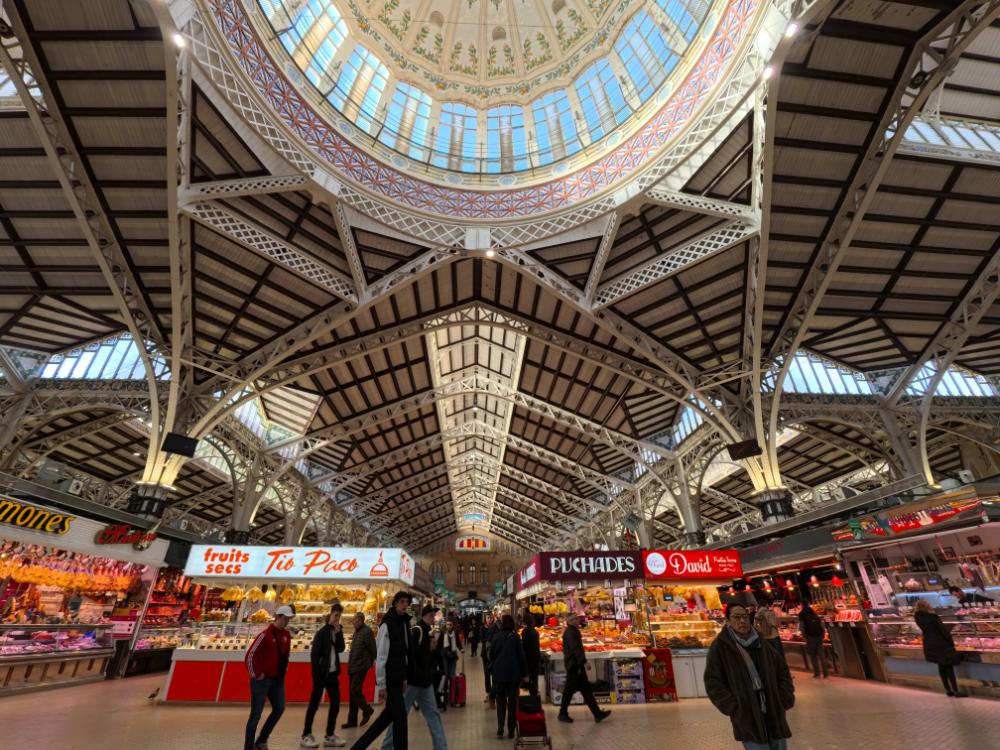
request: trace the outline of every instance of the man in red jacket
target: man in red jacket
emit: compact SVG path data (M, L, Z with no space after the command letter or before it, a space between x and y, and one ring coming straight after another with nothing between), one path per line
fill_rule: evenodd
M257 635L246 654L245 662L250 678L251 711L246 727L244 750L268 750L267 740L285 709L285 689L284 682L290 655L291 637L286 628L295 611L288 605L276 609L274 622ZM263 712L266 699L270 701L272 709L259 735L255 738L257 727Z

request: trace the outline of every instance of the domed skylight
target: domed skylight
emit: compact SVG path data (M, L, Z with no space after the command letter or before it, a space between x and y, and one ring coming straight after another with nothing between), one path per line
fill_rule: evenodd
M321 98L375 141L414 161L452 172L502 174L546 167L604 143L667 84L710 13L711 0L444 0L256 0L267 26L262 33L281 46Z

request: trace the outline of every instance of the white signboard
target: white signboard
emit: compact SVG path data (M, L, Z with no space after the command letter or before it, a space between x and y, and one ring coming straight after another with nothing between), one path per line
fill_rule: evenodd
M413 560L404 550L397 548L285 547L205 545L193 545L184 572L189 577L202 578L315 581L353 581L374 582L395 580L413 585L415 568Z

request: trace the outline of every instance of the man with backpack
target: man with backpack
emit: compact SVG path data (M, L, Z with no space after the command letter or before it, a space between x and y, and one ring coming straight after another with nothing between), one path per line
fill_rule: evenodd
M439 658L438 651L438 640L432 635L432 627L438 608L428 605L423 607L420 619L411 631L410 644L411 654L409 675L404 700L407 711L416 703L426 722L432 738L433 750L447 750L447 743L440 713L437 706L434 684L435 668ZM386 734L380 750L392 750L394 739L394 726Z

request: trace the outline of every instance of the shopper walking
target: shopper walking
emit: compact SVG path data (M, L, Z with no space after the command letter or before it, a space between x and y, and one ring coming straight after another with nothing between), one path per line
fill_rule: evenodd
M323 747L345 747L347 742L335 735L335 727L340 705L340 676L341 666L340 655L345 649L345 642L342 630L340 609L332 610L325 625L318 630L313 639L310 656L312 672L312 690L306 713L305 720L300 746L304 748L318 748L319 744L312 733L313 722L325 691L329 700L329 705Z
M407 711L404 696L410 660L410 617L406 612L412 601L409 593L402 591L395 593L389 610L384 615L377 634L376 685L378 700L385 699L385 707L363 735L352 745L351 750L365 750L391 725L393 729L392 749L397 750L407 750Z
M726 614L727 624L710 646L704 676L706 691L714 706L731 720L735 739L743 743L745 750L786 750L791 733L784 714L794 705L794 687L787 664L777 653L751 626L749 613L743 606L729 605Z
M499 632L499 628L492 614L487 613L480 630L479 639L481 647L481 653L484 675L484 683L486 694L485 702L489 702L491 708L495 708L495 698L492 686L491 657L491 642L494 636Z
M586 655L582 642L582 636L579 629L579 617L575 612L567 615L567 625L562 638L564 664L566 672L566 681L564 686L558 719L563 722L572 723L573 719L568 715L568 708L575 692L581 693L596 722L601 722L610 715L610 711L600 709L596 702L586 672Z
M471 621L467 637L471 645L471 656L476 658L482 622L478 617L473 617Z
M349 686L349 708L347 721L341 728L351 728L359 726L357 712L361 712L360 726L364 726L370 719L374 711L365 698L363 688L366 677L377 656L377 650L374 632L366 623L364 613L358 612L351 618L354 630L348 664Z
M500 631L492 638L491 644L493 687L495 692L498 724L497 737L503 737L505 723L508 737L513 737L516 724L516 710L519 686L522 679L527 673L527 666L525 654L521 640L515 632L515 623L511 614L504 614L501 619Z
M274 621L257 635L245 655L245 662L250 678L250 713L245 730L244 750L268 750L268 739L285 710L285 677L290 654L291 638L287 629L289 621L296 614L290 606L279 606L275 613ZM255 734L267 700L271 703L271 710L259 734Z
M960 692L954 667L961 662L961 656L957 651L950 630L935 612L928 601L921 599L916 602L914 618L922 633L923 643L923 651L925 660L938 666L939 675L948 697L967 697L966 693Z
M806 643L807 654L812 664L814 678L819 678L821 672L824 679L828 677L828 673L823 644L825 632L824 622L808 603L804 603L799 613L799 625L801 633Z
M754 628L763 639L772 645L781 657L785 658L783 647L778 628L777 617L775 613L771 608L765 606L758 609L754 618Z
M407 713L415 703L424 717L431 735L434 750L447 750L447 743L434 689L435 664L438 659L438 641L433 637L432 627L438 608L428 605L422 608L420 619L410 632L411 655L408 681L404 696L404 703ZM386 734L380 750L390 750L394 747L395 725L393 725Z
M534 615L525 610L523 617L524 626L521 635L522 644L526 659L527 673L526 677L528 693L533 696L538 696L538 682L541 659L539 635L535 627Z
M453 622L450 620L445 623L445 630L438 635L437 652L440 659L442 671L446 678L449 686L456 673L456 669L461 649L460 638ZM447 686L444 694L447 694Z

